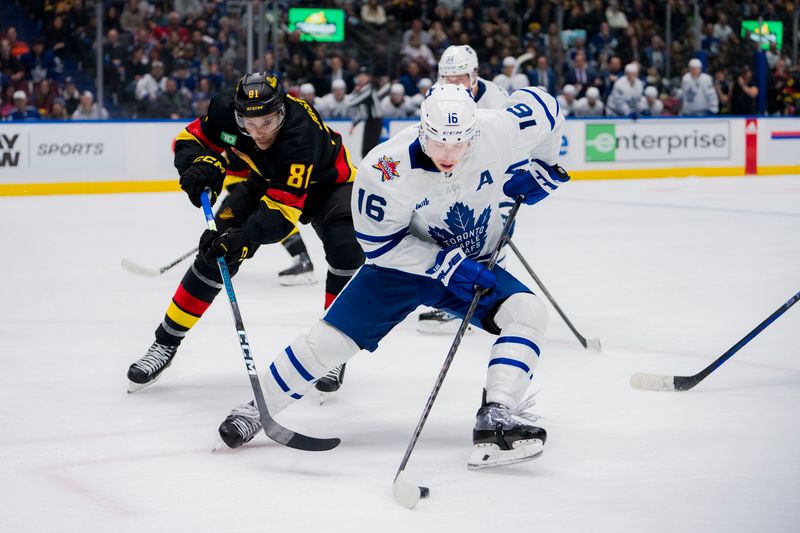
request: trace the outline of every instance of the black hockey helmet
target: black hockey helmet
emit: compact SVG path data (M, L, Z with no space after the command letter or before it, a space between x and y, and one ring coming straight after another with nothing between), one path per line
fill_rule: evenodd
M276 112L285 113L284 98L284 90L277 76L268 72L259 72L255 73L248 73L243 76L237 85L234 99L236 120L241 130L245 131L243 117L255 117L267 115Z

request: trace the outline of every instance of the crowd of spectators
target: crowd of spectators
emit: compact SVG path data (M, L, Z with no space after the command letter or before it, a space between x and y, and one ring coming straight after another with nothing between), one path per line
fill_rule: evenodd
M390 0L323 0L296 4L308 7L339 7L346 11L346 40L342 43L309 43L288 32L284 10L277 56L270 49L256 67L274 70L277 61L286 89L316 106L328 118L353 118L346 101L359 73L368 72L379 95L381 112L388 118L414 116L425 91L437 77L437 62L444 49L453 44L470 44L478 53L480 75L509 89L533 84L559 96L566 112L580 116L604 115L755 114L759 89L753 71L756 43L740 33L741 21L760 18L784 22L784 48L767 51L766 113L800 116L800 73L787 54L796 36L791 34L794 0L698 1L700 20L694 19L694 2L687 0L563 0L562 31L558 29L558 5L548 0ZM98 23L95 8L82 0L16 0L15 10L29 22L23 36L18 26L0 26L0 113L4 119L102 119L110 116L142 118L186 118L204 115L212 95L233 86L246 68L247 36L243 3L221 0L104 0L102 27L104 38L99 48L95 38ZM102 56L104 102L94 102L97 53ZM666 11L671 10L671 42L666 42Z

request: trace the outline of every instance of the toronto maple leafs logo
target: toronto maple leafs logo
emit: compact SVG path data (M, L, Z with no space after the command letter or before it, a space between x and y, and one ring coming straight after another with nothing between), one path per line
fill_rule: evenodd
M463 203L457 202L450 209L445 217L446 229L433 226L429 226L428 231L441 247L446 247L457 245L469 256L473 258L478 256L483 248L486 240L488 225L491 213L491 207L486 207L476 221L475 216L475 211Z
M396 171L400 161L396 161L385 155L380 158L376 164L372 165L372 167L381 171L382 173L382 181L389 181L395 177L399 177L399 173Z

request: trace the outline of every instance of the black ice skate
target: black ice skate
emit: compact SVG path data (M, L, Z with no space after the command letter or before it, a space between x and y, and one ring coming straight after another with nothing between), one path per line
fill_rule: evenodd
M156 341L151 346L145 355L130 366L127 375L129 381L128 392L132 393L142 389L154 383L162 372L170 365L179 346L172 346L161 344Z
M314 267L308 254L304 252L294 257L294 264L290 267L278 273L279 283L282 285L289 286L311 284L318 282L314 275Z
M473 433L474 448L468 463L468 469L479 469L512 464L534 459L542 455L547 436L546 431L542 428L525 423L536 421L537 416L523 413L535 403L532 397L513 410L499 403L483 403L476 415L476 423Z
M461 324L461 320L456 316L441 310L436 310L429 312L421 313L418 318L417 331L422 333L433 334L452 334L457 331ZM471 326L469 326L467 331L471 330Z
M345 372L346 363L343 364L334 368L316 382L315 387L320 393L320 403L322 404L327 396L332 393L338 391L342 384Z
M235 407L222 423L219 428L219 434L225 444L230 448L237 448L250 441L261 430L262 426L259 412L255 405L254 400L249 402Z

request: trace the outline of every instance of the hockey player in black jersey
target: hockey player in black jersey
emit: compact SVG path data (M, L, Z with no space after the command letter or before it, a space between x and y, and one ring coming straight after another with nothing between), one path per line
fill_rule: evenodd
M153 383L171 362L183 338L199 319L223 287L216 263L216 257L225 257L232 276L236 273L242 261L253 256L260 245L281 242L292 233L297 223L310 223L322 241L329 267L325 287L325 308L329 306L365 259L355 237L350 207L350 200L355 171L340 135L329 128L312 106L285 93L278 79L270 73L253 73L244 75L235 89L221 92L211 100L207 115L194 121L178 134L174 143L174 163L180 175L180 185L195 206L200 207L200 196L206 188L211 188L213 200L220 194L228 165L225 153L233 153L250 167L247 179L232 191L229 199L215 217L218 231L206 230L201 236L198 254L179 285L155 334L155 340L144 356L129 367L129 392L134 392ZM341 381L341 368L329 378L323 377L316 385L322 390L335 390Z

